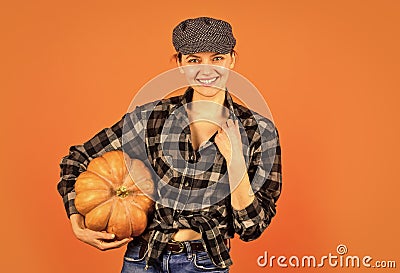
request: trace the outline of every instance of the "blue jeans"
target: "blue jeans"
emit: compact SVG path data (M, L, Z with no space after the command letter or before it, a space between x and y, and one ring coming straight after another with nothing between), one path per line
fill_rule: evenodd
M214 265L209 257L208 253L204 251L192 251L188 242L184 242L186 246L187 251L182 253L175 254L170 251L165 251L159 259L160 267L149 266L149 267L146 271L144 257L140 257L139 253L140 249L140 245L135 246L129 245L125 254L123 266L121 273L184 273L201 272L228 273L230 268L220 268ZM147 250L145 255L147 254Z

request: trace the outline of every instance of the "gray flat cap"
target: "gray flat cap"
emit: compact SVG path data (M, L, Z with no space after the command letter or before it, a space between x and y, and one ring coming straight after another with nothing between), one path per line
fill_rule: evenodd
M186 55L201 52L215 52L223 54L230 53L236 44L236 40L233 35L231 25L225 21L207 17L198 17L200 18L188 19L175 26L172 36L172 41L176 51Z

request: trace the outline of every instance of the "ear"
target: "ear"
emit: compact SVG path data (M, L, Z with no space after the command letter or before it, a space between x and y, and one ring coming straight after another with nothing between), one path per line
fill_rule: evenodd
M176 58L176 63L180 73L184 74L184 69L183 71L181 60L180 62L178 58Z
M178 60L176 60L178 68L180 73L184 74L184 68L183 70L182 65L180 61Z
M235 65L236 59L236 55L234 51L231 55L231 59L232 59L231 63L229 67L231 69L233 69Z

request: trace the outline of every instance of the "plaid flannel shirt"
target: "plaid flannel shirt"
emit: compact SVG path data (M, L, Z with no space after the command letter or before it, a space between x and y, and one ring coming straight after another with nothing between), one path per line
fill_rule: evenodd
M259 237L269 224L276 211L276 203L281 193L281 153L277 129L271 121L234 102L227 91L225 102L230 118L239 120L240 128L249 178L255 195L254 201L241 211L232 208L230 199L229 179L226 162L214 142L215 134L196 151L191 144L189 123L185 106L191 103L194 89L188 88L184 95L158 101L139 106L133 111L127 114L117 123L111 127L104 129L83 145L71 146L69 155L63 158L60 164L61 170L61 179L58 185L58 190L62 197L68 216L77 212L74 203L75 196L74 187L75 181L79 174L84 171L91 160L111 150L124 150L130 157L142 159L152 169L156 184L154 216L150 220L147 230L150 234L149 249L146 259L149 264L156 263L174 233L180 228L189 228L202 233L202 241L215 265L224 268L233 264L223 239L232 238L236 232L243 241L250 241Z

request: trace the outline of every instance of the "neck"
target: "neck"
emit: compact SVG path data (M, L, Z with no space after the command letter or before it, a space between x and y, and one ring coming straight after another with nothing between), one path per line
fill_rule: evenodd
M195 91L193 95L192 103L189 111L191 119L202 119L206 120L220 124L221 120L227 115L226 110L224 106L225 96L225 91L220 90L213 96L206 96L202 95Z
M220 105L223 105L225 100L225 91L218 89L215 93L215 95L209 96L205 96L203 95L199 92L194 91L192 101L207 101L216 103Z

